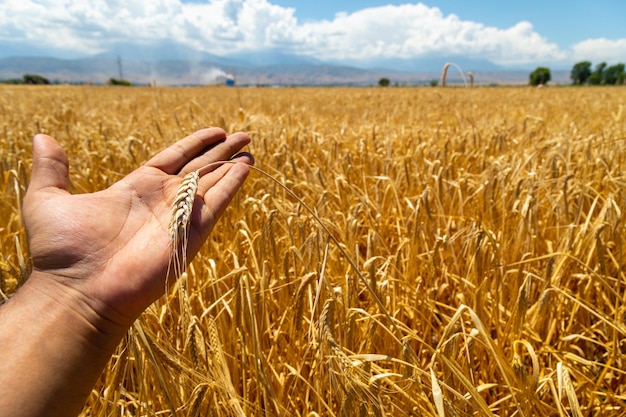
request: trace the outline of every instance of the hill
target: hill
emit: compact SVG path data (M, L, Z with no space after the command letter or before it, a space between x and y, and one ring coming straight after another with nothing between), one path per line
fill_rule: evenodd
M57 83L82 83L103 84L113 77L122 77L135 84L186 85L219 84L225 81L227 74L233 74L240 85L376 85L381 77L389 78L392 84L409 85L427 84L432 80L438 80L440 76L440 69L435 69L435 62L428 63L431 70L412 71L383 68L367 69L339 64L325 63L313 60L290 61L287 56L274 56L269 58L251 57L247 62L243 57L224 58L211 55L200 56L195 59L188 55L182 55L166 60L151 60L147 54L134 59L125 59L121 61L121 71L117 56L109 53L78 59L64 59L49 57L25 57L21 56L0 58L0 80L21 78L23 74L32 73L39 74ZM529 71L516 71L493 69L474 71L476 84L525 84L528 80ZM569 83L569 73L565 71L556 71L551 75L554 83ZM449 75L449 82L461 82L460 73L450 70ZM439 68L448 61L442 60Z

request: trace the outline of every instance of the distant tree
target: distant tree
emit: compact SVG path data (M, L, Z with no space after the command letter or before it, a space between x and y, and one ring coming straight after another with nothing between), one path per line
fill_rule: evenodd
M623 85L626 81L626 69L624 65L625 64L617 64L622 66L622 70L620 74L618 75L617 84L619 85Z
M602 76L599 74L595 72L593 72L589 77L587 81L589 85L600 85L602 82Z
M602 76L603 84L609 84L613 85L618 84L624 84L625 71L624 73L625 65L622 63L618 63L618 64L608 67L602 72Z
M545 85L551 78L551 73L549 68L543 67L538 67L529 75L530 81L530 85L535 86L541 85Z
M23 76L23 80L24 84L32 84L39 85L50 84L49 80L48 79L36 74L24 74Z
M570 74L570 78L574 84L579 85L585 84L591 74L591 69L592 63L588 61L582 61L575 64L572 69Z
M598 85L603 84L603 72L607 65L606 62L602 62L598 64L597 64L593 73L589 76L588 81L589 85Z
M122 86L129 86L133 85L127 80L123 79L110 78L108 82L109 85Z
M390 84L390 80L388 78L382 77L384 78L380 78L378 82L378 85L382 87L388 87Z
M439 81L436 79L432 79L429 83L431 87L435 87L438 86Z

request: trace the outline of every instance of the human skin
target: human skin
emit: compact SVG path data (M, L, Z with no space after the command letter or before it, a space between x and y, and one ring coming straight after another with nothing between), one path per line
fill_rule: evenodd
M201 177L196 195L189 233L187 259L192 259L204 242L218 219L244 182L254 161L251 155L240 152L251 140L244 132L227 136L222 129L211 128L201 130L177 142L107 189L93 193L72 195L68 192L69 176L68 158L60 145L49 135L37 135L33 140L33 163L30 183L23 204L23 215L34 271L12 298L0 307L0 416L77 416L111 355L134 321L147 307L164 293L168 279L172 282L175 277L167 277L172 246L168 229L174 197L184 175L213 162L232 159L238 163L223 164Z

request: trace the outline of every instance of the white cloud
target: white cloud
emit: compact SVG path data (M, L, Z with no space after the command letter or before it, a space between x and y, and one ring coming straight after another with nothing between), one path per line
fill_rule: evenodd
M117 43L126 42L157 45L166 41L178 43L217 55L274 48L326 60L368 61L393 58L408 59L429 56L446 56L461 55L488 60L496 64L513 66L537 63L563 63L579 59L599 60L624 59L626 40L593 39L576 44L571 51L565 51L536 32L531 23L522 21L509 28L490 27L478 22L464 21L454 14L445 16L439 9L419 3L368 8L352 13L339 13L331 20L298 23L294 9L271 4L268 0L214 0L204 3L184 3L178 0L0 0L0 43L31 44L58 50L74 51L86 54L98 53Z
M596 63L604 61L610 66L619 62L623 63L626 62L626 38L613 40L602 38L597 39L591 39L578 43L573 46L573 58L577 61L587 60Z
M565 54L554 44L548 42L534 31L531 23L521 22L508 29L500 29L469 21L463 21L453 14L446 16L437 8L430 8L420 3L415 5L389 6L365 9L354 13L337 15L333 21L316 22L303 25L299 31L304 32L310 49L324 58L331 59L341 58L361 60L374 57L395 58L411 58L426 55L457 55L461 54L488 59L499 64L522 64L542 60L560 60L565 58Z

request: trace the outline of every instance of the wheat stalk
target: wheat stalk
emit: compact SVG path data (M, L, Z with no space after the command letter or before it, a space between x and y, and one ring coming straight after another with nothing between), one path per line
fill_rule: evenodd
M443 68L441 76L441 83L442 87L445 87L446 85L446 79L448 70L451 64L450 63L446 63Z

